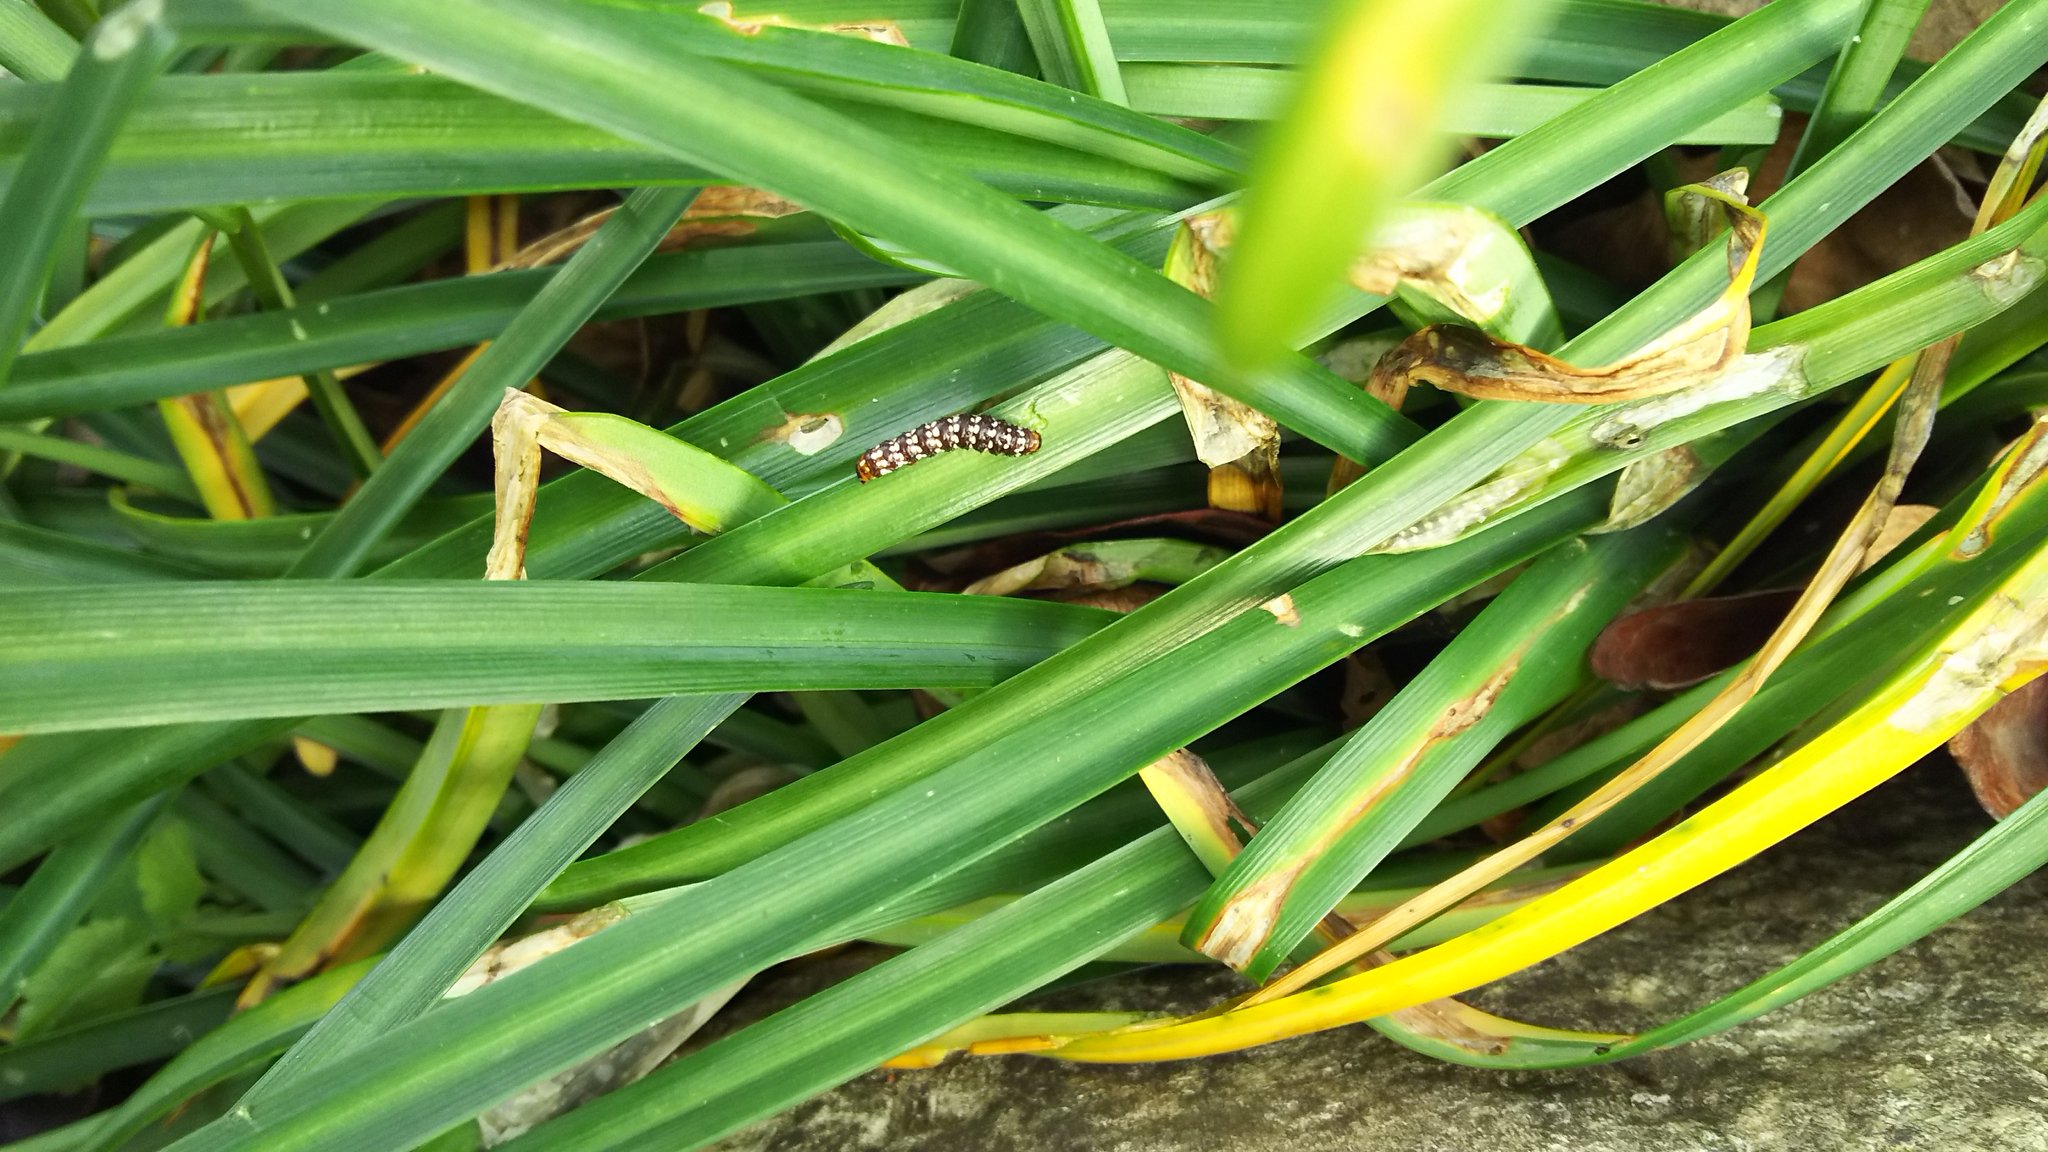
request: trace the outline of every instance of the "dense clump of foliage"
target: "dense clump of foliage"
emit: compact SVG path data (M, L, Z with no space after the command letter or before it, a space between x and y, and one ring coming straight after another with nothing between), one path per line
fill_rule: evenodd
M790 0L744 9L629 0L0 0L0 891L0 1098L19 1102L21 1149L694 1148L872 1068L1022 1051L1085 1062L1184 1059L1357 1022L1442 1059L1520 1069L1606 1062L1726 1029L1888 956L2048 861L2030 680L2048 665L2048 373L2048 204L2033 196L2048 123L2023 87L2048 54L2048 0L2015 0L1931 65L1903 58L1925 0L1780 0L1735 21L1625 0ZM1573 1032L1495 1016L1453 999L1679 897L1948 744L2000 823L1939 872L1790 964L1640 1035ZM1194 1019L998 1011L1088 965L1221 962L1247 978L1245 996ZM669 1058L757 972L862 939L899 950L809 999ZM1841 255L1890 191L1875 271ZM1955 178L1912 192L1934 155Z

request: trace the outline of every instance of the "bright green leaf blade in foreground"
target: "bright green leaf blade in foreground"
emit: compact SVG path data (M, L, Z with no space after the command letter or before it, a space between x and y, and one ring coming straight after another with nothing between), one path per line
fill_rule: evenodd
M722 183L719 172L436 76L333 70L233 76L172 76L157 80L115 144L84 203L94 213L134 213L253 197L338 198L552 190L582 186ZM635 14L731 63L803 88L827 106L906 140L1011 194L1083 202L1168 205L1209 195L1239 171L1243 159L1229 146L1174 126L1009 75L838 36L785 29L744 37L697 28L705 20L672 12ZM0 92L0 173L6 173L53 101L50 88L19 86Z
M1112 616L1099 610L1047 602L840 589L778 589L639 583L379 582L334 586L289 581L0 592L0 673L15 687L0 704L0 730L49 732L92 727L492 703L636 698L696 692L988 685L1092 633Z

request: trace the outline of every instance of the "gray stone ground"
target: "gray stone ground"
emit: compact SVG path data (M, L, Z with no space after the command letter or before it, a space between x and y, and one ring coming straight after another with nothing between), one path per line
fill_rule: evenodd
M1449 1150L1615 1152L1909 1149L2048 1150L2048 975L2040 961L2048 930L2048 876L2037 874L1973 913L1869 971L1732 1032L1677 1050L1583 1071L1499 1073L1446 1065L1409 1052L1363 1027L1341 1029L1229 1057L1164 1065L1089 1068L1024 1057L960 1061L932 1071L870 1074L726 1140L721 1152L887 1149L905 1152L1075 1152ZM1988 825L1944 757L1938 757L1762 858L1609 936L1476 995L1481 1006L1536 1022L1609 1030L1640 1029L1681 1014L1797 955L1910 884ZM1155 970L1066 990L1046 1006L1189 1010L1212 1002L1236 987L1225 974L1187 968ZM748 995L757 1014L857 961L849 956L768 976Z

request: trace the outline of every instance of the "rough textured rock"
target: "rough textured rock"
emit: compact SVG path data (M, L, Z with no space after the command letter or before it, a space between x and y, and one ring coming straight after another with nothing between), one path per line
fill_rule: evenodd
M1271 1152L1360 1149L1621 1152L1765 1152L1780 1149L2048 1150L2048 975L2037 960L2048 931L2048 876L2036 874L1975 912L1866 972L1728 1034L1613 1066L1578 1071L1499 1073L1446 1065L1410 1052L1359 1026L1206 1061L1127 1067L1070 1066L1028 1057L958 1061L930 1072L872 1073L725 1141L721 1152L834 1150L1150 1152L1189 1149ZM1938 757L1756 861L1596 942L1480 993L1482 1006L1536 1022L1606 1029L1643 1028L1683 1013L1793 958L1912 883L1988 826L1950 763ZM1231 992L1233 980L1211 970L1161 969L1074 988L1040 1002L1046 1007L1194 1009ZM817 974L800 968L763 982L762 1002L784 1000Z

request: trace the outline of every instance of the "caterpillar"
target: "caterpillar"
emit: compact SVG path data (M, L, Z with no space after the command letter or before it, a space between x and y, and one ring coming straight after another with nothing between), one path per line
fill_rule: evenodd
M930 456L957 448L964 448L998 455L1021 456L1036 452L1042 446L1039 433L991 416L977 415L951 416L927 423L883 442L863 453L858 460L856 470L860 482L864 483Z

